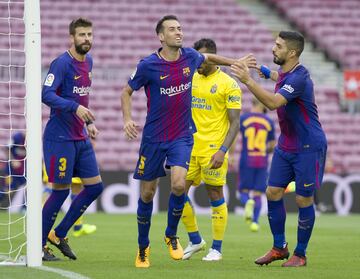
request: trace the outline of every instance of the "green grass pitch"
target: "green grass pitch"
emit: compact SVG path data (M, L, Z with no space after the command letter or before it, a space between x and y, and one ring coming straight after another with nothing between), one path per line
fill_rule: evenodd
M137 246L137 227L135 215L112 215L102 213L86 215L85 220L89 223L96 224L98 228L96 234L75 238L70 235L69 242L71 246L77 254L79 260L71 261L61 255L59 251L54 248L55 254L61 258L60 262L47 263L43 265L50 267L74 272L90 278L106 279L117 278L172 278L187 278L191 279L202 278L279 278L294 279L360 278L360 215L355 215L344 217L323 214L317 218L311 241L308 248L308 266L304 268L284 268L280 266L282 261L275 262L267 266L259 267L254 264L254 259L264 254L272 246L272 239L266 217L261 217L261 230L257 233L251 233L243 220L242 216L230 215L227 230L223 244L223 260L219 262L202 262L201 259L205 252L194 255L192 259L187 261L175 261L170 259L163 239L166 222L166 214L162 213L153 216L150 235L151 245L151 253L150 257L151 265L150 269L135 269L134 264ZM65 278L57 274L31 268L12 266L14 267L0 266L0 278L8 279L27 278ZM297 215L288 213L286 231L287 239L291 252L296 244ZM198 216L198 223L203 237L207 242L207 248L211 247L211 221L210 216ZM181 222L178 233L183 247L187 245L188 237Z

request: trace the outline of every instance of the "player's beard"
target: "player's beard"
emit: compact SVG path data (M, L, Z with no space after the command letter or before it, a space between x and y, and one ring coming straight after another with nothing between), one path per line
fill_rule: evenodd
M91 48L91 46L92 46L90 42L86 43L75 45L76 52L81 55L85 55Z
M282 66L285 62L285 59L281 59L277 57L274 55L273 62L278 65Z

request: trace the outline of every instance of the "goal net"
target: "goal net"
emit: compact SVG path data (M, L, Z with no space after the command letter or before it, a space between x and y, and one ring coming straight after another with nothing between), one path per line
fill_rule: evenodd
M32 250L29 246L31 232L29 225L30 221L35 228L35 233L40 234L40 230L35 227L41 227L41 215L37 212L30 212L28 195L34 191L30 187L29 176L37 176L37 171L27 165L32 162L29 158L35 146L41 146L41 139L38 135L41 128L41 119L38 125L35 121L33 109L40 110L37 114L42 114L40 104L35 107L29 106L32 96L29 91L29 84L31 87L33 77L28 76L29 56L31 52L27 52L29 45L28 36L31 32L26 25L26 8L30 3L18 0L0 1L0 261L1 265L18 264L27 264L30 257L28 253ZM39 259L39 253L35 251L34 257ZM36 214L38 220L30 219ZM36 63L41 64L40 56ZM32 38L34 44L39 43ZM36 236L36 240L42 236ZM38 90L35 94L40 95ZM38 98L35 102L40 103ZM39 89L33 87L34 91ZM32 22L33 27L37 26ZM34 128L35 132L30 131ZM35 78L40 85L39 80ZM37 5L32 8L36 9ZM25 0L31 2L35 1Z

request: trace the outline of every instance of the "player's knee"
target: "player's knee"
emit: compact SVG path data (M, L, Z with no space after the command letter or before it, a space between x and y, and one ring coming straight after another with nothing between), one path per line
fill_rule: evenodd
M213 187L215 186L208 187L207 185L207 190L208 196L211 201L216 201L221 199L224 198L223 191L222 187L221 186Z
M176 183L172 183L171 188L171 189L174 194L179 196L180 195L184 193L185 193L185 183L177 182L179 183L174 182Z
M313 196L307 197L302 196L298 195L296 195L296 202L297 206L301 208L306 207L307 207L313 204L314 202Z
M147 203L152 201L155 194L155 190L153 189L143 189L141 192L141 198L143 202Z
M274 187L268 186L266 190L266 196L268 200L278 200L282 198L283 197L284 189L279 187Z

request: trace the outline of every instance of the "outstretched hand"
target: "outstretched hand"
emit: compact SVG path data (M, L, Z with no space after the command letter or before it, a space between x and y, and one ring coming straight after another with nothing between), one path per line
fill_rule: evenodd
M249 67L243 62L239 61L232 65L231 66L231 73L236 77L243 83L245 84L251 79L250 74Z
M257 62L255 56L251 53L239 59L238 61L241 62L245 63L249 68L256 68L257 66Z

